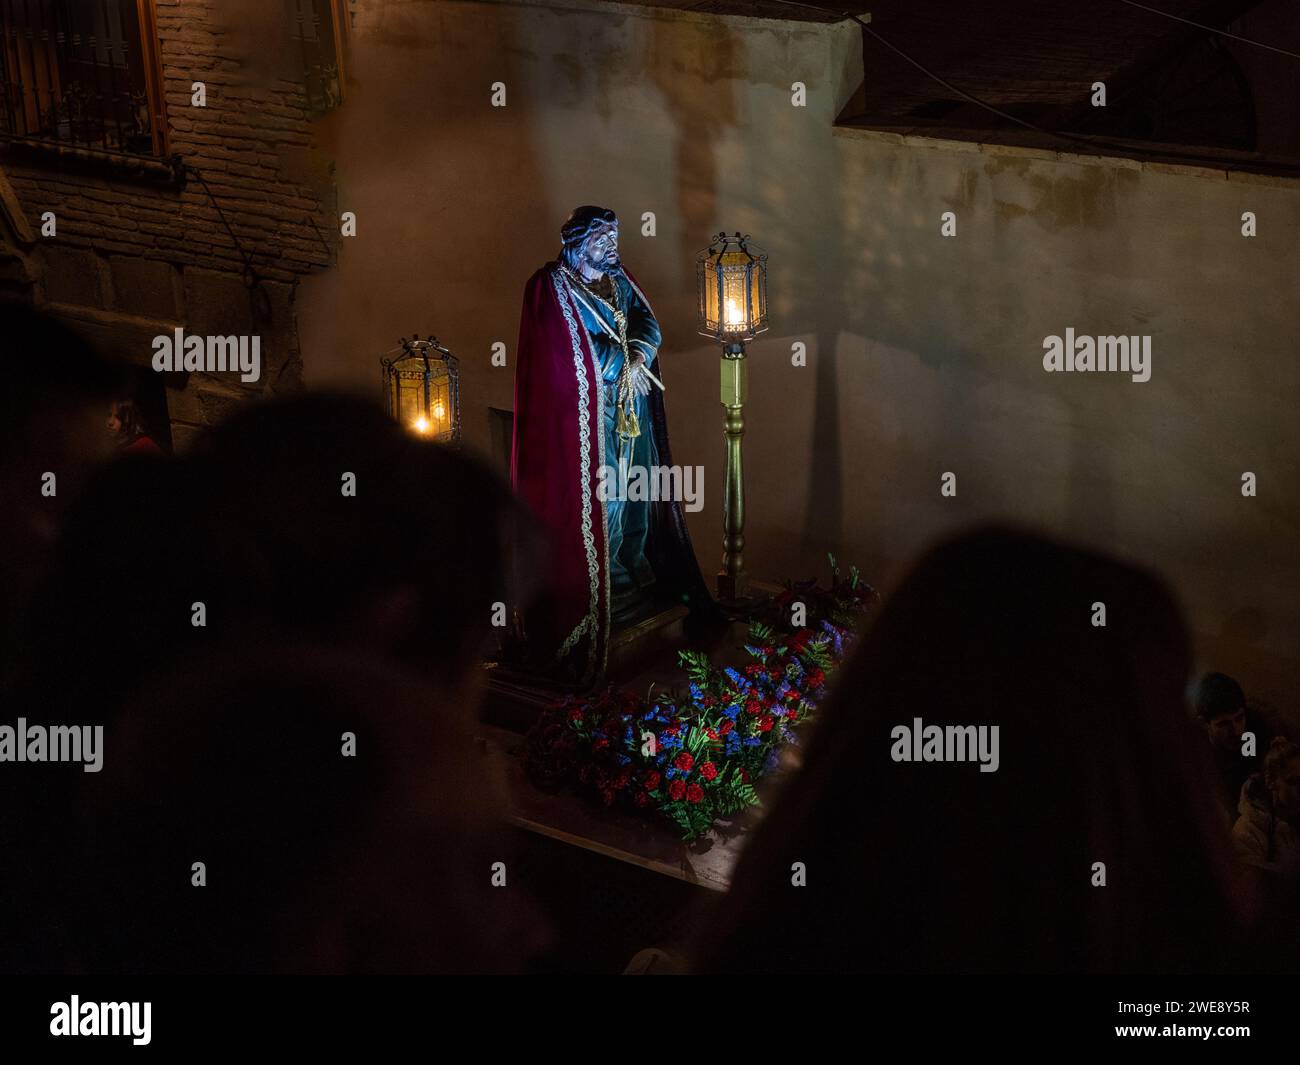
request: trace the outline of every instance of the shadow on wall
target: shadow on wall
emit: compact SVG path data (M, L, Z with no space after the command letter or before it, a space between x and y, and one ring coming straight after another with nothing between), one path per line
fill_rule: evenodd
M816 95L826 87L811 79L804 83L813 106L794 107L791 85L756 68L764 61L748 47L755 36L721 20L715 33L685 33L681 24L665 18L652 19L647 64L673 122L679 262L690 263L718 229L746 232L771 256L770 294L781 293L781 312L772 307L776 331L783 337L810 337L809 367L815 375L812 447L807 456L807 496L798 551L807 558L819 560L828 547L838 550L843 538L843 475L839 394L836 384L838 343L845 314L843 294L818 271L798 268L810 258L835 267L846 252L842 246L809 247L829 231L845 234L834 225L835 205L825 189L838 186L836 173L818 165L794 166L782 161L782 146L809 134L795 125L812 122L828 135L835 102ZM776 118L756 125L736 91L739 84L756 86ZM762 336L750 347L765 364L785 363L791 353ZM746 447L764 468L762 448L783 447L782 442L750 436ZM700 94L696 81L680 75L689 60L710 91ZM831 83L830 72L812 67L804 78L820 73ZM783 32L796 39L801 31L783 27ZM682 56L684 41L692 55Z
M352 41L348 99L330 125L336 145L339 208L357 214L357 237L342 240L338 269L311 278L302 288L300 319L310 387L344 388L374 396L379 393L379 355L413 332L436 333L461 359L464 430L468 444L488 454L493 432L490 408L512 408L513 368L521 296L526 279L558 246L558 228L572 203L559 212L553 172L547 168L546 125L537 120L533 101L546 95L536 86L539 42L531 38L527 11L488 4L411 4L372 1L359 10ZM507 103L484 122L484 109L495 81L506 85ZM510 361L507 370L491 365L492 344L505 343Z

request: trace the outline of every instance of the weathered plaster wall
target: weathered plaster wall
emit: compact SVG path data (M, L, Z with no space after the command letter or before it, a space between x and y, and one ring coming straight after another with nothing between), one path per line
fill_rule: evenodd
M716 349L694 335L694 255L719 228L747 231L771 253L772 331L751 346L751 400L747 413L748 565L768 577L813 571L830 549L884 586L934 537L982 518L1012 518L1159 567L1180 590L1197 633L1203 666L1234 672L1281 709L1290 709L1300 669L1300 584L1297 580L1297 250L1300 246L1300 188L1278 181L832 132L832 120L861 76L856 30L615 8L557 10L530 4L358 0L352 62L357 88L339 118L340 209L358 212L358 236L343 241L339 269L306 282L299 306L307 383L378 388L377 356L405 333L434 331L463 357L464 426L471 446L490 449L488 408L512 406L512 371L489 366L493 341L515 345L522 283L557 248L559 223L580 202L610 205L624 218L623 255L649 292L664 327L670 415L677 461L705 465L706 507L691 523L706 571L717 567L723 467ZM1147 333L1153 337L1152 380L1043 373L1042 339L1071 327L1084 334ZM1258 213L1259 237L1240 236L1242 211ZM1242 498L1240 474L1258 474L1260 497ZM958 236L941 238L939 214L957 212ZM940 498L942 472L958 473L957 498ZM790 106L791 82L808 84L808 108ZM491 82L507 84L508 107L489 107ZM659 235L642 238L638 219L655 211ZM808 344L808 367L790 365L793 342Z

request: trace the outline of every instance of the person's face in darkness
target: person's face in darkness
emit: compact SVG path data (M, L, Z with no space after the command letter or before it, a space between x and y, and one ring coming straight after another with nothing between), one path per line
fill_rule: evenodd
M118 415L118 409L116 405L110 407L106 425L107 429L111 434L116 435L120 434L123 428L122 423Z
M1239 753L1242 738L1246 725L1246 710L1243 706L1229 714L1223 714L1210 720L1206 726L1212 743L1219 749L1227 753Z

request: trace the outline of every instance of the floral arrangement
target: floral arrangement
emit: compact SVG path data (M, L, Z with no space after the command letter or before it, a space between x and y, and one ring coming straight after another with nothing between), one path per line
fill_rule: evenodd
M619 804L671 818L688 841L700 836L716 823L760 802L754 784L778 764L781 747L798 742L797 731L811 719L825 694L830 675L841 664L876 593L860 579L856 568L844 579L832 559L831 585L823 588L814 580L787 584L750 625L744 649L751 660L740 668L718 668L699 650L678 653L688 681L686 693L663 692L643 700L631 692L611 687L593 697L568 697L548 707L530 734L527 753L528 771L535 784L549 791L575 784L609 806Z

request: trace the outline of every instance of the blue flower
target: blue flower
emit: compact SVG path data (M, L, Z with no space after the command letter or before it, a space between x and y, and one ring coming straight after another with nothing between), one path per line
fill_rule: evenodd
M736 685L744 691L750 688L750 682L735 669L731 667L727 667L725 671L728 678Z
M757 746L761 744L761 738L757 736L744 737L743 744L746 746Z
M823 621L821 627L830 635L836 656L842 656L843 652L843 640L842 631L828 621Z

